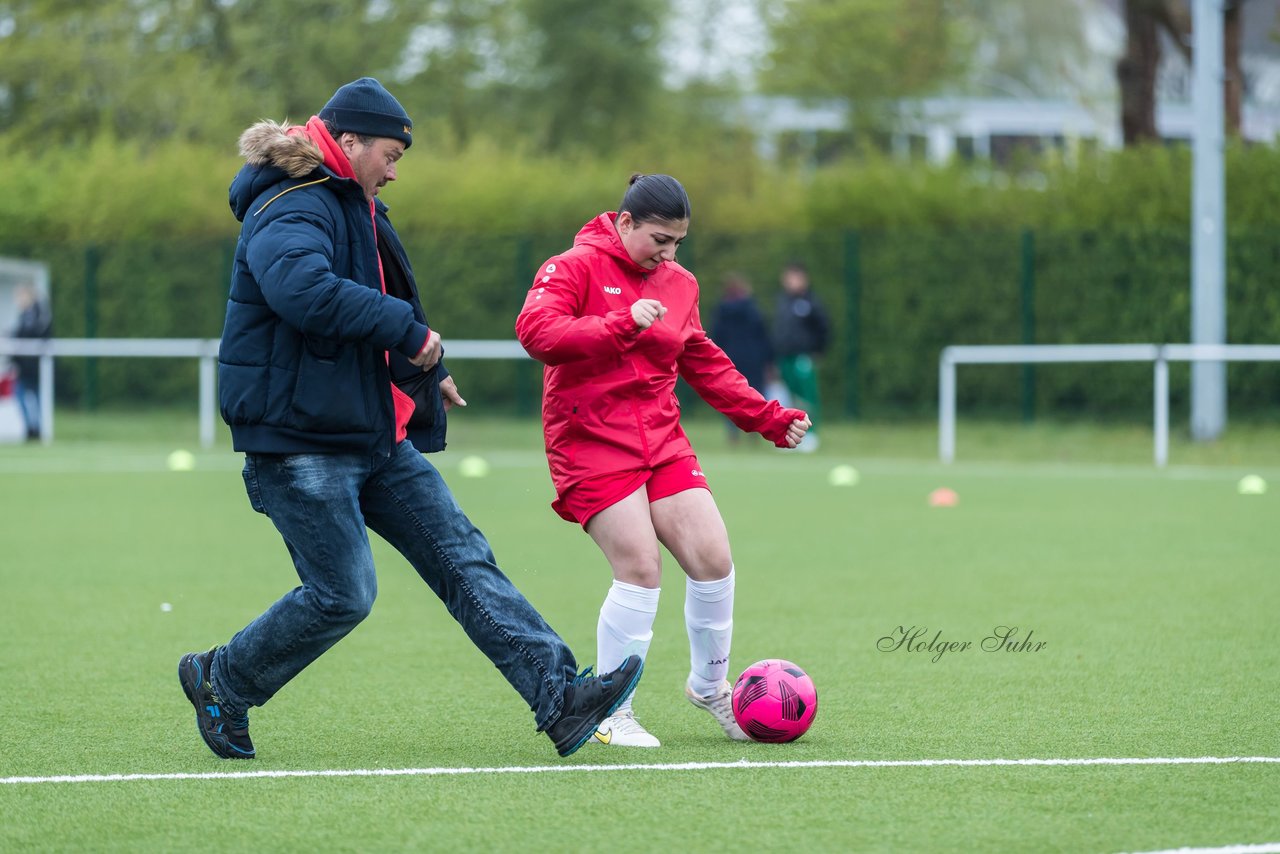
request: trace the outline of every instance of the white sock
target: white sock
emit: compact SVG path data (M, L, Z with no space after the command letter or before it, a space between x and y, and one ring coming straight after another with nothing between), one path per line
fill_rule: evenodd
M691 670L689 684L693 691L703 697L709 696L719 690L727 676L732 636L735 575L732 566L730 572L724 579L702 583L686 578L685 620L690 642Z
M630 655L646 656L652 639L660 592L660 588L646 588L615 580L602 604L597 627L597 672L606 673L617 668ZM618 712L631 709L631 696L618 708Z

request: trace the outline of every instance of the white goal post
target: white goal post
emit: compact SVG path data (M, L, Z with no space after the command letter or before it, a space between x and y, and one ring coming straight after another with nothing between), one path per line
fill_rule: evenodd
M944 464L954 462L956 450L956 386L958 365L1129 362L1151 362L1154 366L1154 463L1163 468L1168 462L1169 411L1168 362L1280 361L1280 345L1148 344L1078 344L1074 345L972 345L948 346L941 351L939 370L939 457Z
M22 355L39 357L39 396L41 411L41 441L47 444L53 441L54 358L59 357L138 357L194 358L199 360L198 381L200 440L202 447L209 448L214 444L216 411L216 365L220 339L116 339L100 338L78 339L11 339L0 337L0 356ZM450 359L526 359L530 358L518 341L511 340L446 340L443 354Z

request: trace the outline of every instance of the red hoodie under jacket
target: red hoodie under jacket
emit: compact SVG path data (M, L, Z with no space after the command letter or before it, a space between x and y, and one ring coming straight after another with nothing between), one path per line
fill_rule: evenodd
M515 325L518 338L529 354L545 364L543 405L544 436L552 480L558 495L590 476L652 468L693 452L679 421L680 410L674 390L678 374L704 399L745 431L756 432L783 448L788 425L805 414L765 399L751 387L720 348L709 339L701 324L698 309L699 287L693 275L672 260L649 271L632 261L614 227L615 213L607 211L585 224L577 235L572 249L547 261L539 271ZM664 317L644 331L635 324L629 307L640 298L658 299L668 310Z

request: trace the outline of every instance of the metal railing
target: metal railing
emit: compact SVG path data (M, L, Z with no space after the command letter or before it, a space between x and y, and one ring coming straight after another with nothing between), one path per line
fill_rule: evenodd
M954 462L956 450L956 396L957 366L961 364L1006 364L1116 362L1152 362L1154 366L1154 463L1163 468L1168 462L1169 413L1168 362L1280 361L1280 345L1231 345L1153 344L1083 345L998 345L948 346L941 351L939 371L939 455L942 463Z
M39 396L41 411L41 441L47 445L54 439L54 359L58 357L198 358L199 433L201 446L207 449L214 444L217 413L216 396L216 364L220 340L216 339L110 339L100 338L72 339L66 338L42 340L0 338L0 356L33 356L39 358ZM449 359L528 359L528 355L518 342L513 340L454 340L444 344Z

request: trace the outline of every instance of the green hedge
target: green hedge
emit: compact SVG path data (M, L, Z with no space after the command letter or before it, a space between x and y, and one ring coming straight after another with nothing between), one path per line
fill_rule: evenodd
M740 153L733 158L709 149L675 153L637 168L676 173L690 189L696 218L680 259L700 277L707 316L729 272L749 277L766 312L771 312L779 267L791 259L804 259L837 327L821 373L827 413L875 417L935 410L938 352L947 344L1179 342L1190 338L1189 154L1181 148L1108 153L1070 164L1047 160L1036 173L1017 176L959 165L942 168L869 159L804 174L779 171ZM53 268L56 334L63 336L216 337L221 327L235 226L226 208L225 186L238 164L230 152L172 146L151 151L101 142L82 151L17 157L0 178L0 254L44 260ZM582 221L615 204L633 164L548 161L482 144L455 158L417 150L386 197L421 281L432 323L452 338L511 338L514 318L539 262L567 247ZM1280 151L1273 147L1231 148L1228 159L1228 324L1231 343L1280 342L1280 207ZM1142 365L964 367L959 388L961 409L1145 417L1150 410L1150 368ZM194 365L156 361L66 360L59 366L59 393L64 402L159 403L193 401ZM484 406L530 410L537 404L537 366L479 361L453 367L465 395ZM1274 366L1242 364L1229 367L1232 412L1273 409L1280 375ZM1174 367L1174 407L1186 406L1188 371Z

